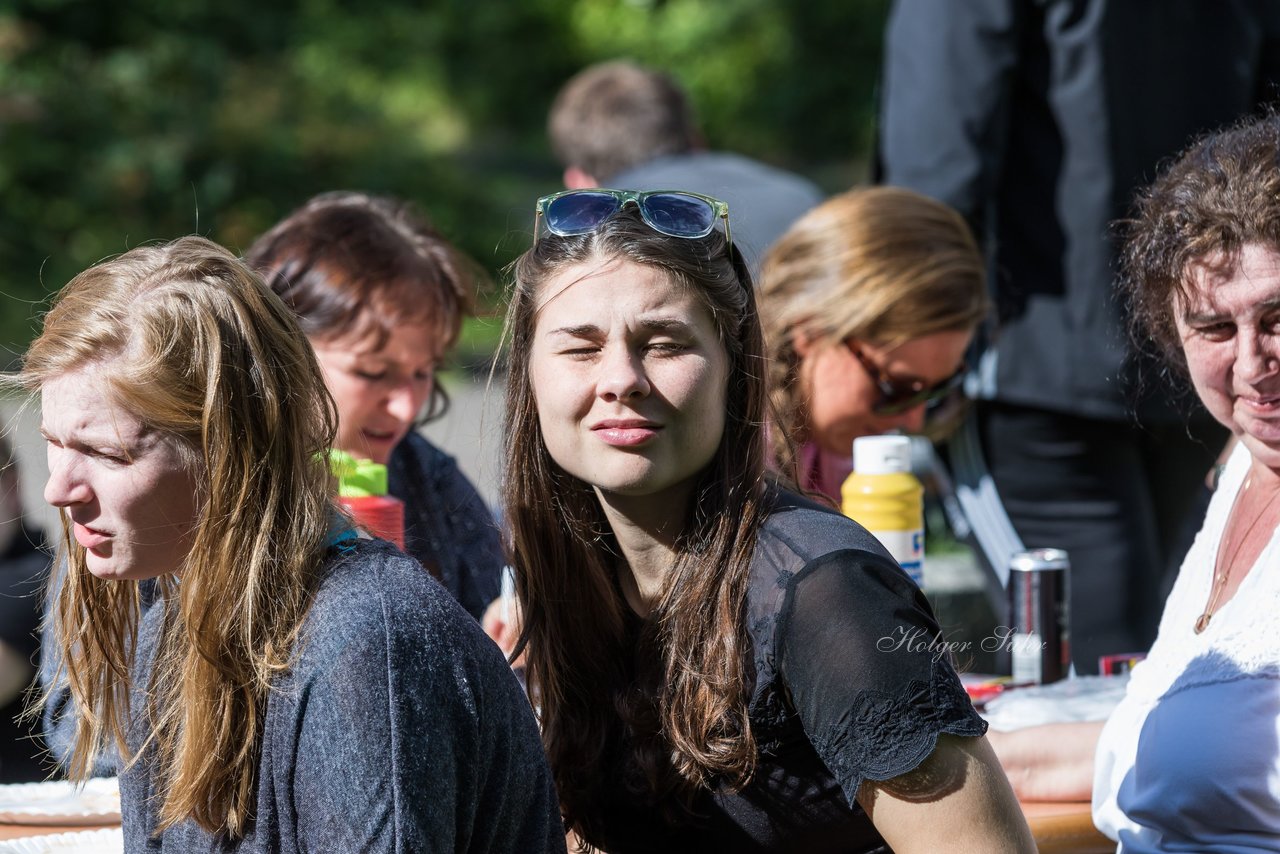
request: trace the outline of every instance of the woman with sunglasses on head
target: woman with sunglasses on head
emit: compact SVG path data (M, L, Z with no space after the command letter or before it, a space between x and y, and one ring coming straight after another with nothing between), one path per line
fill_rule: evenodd
M51 608L51 635L72 695L71 777L82 780L102 750L119 751L124 846L130 851L354 852L359 851L564 851L564 839L553 786L528 704L498 651L453 599L414 562L388 543L360 537L334 505L327 456L335 435L335 413L318 364L290 309L240 260L205 239L192 237L135 249L83 271L61 291L16 375L2 379L38 396L50 472L44 495L62 514L60 562L67 568Z
M881 851L1032 851L1033 843L1007 782L982 737L985 728L944 656L902 639L935 636L938 629L925 599L875 540L854 522L770 484L766 477L764 347L749 274L728 239L728 214L721 203L686 193L589 190L540 199L534 246L516 262L507 328L511 344L507 397L505 516L510 524L529 680L568 825L584 843L615 854L658 851Z
M926 406L957 387L964 368L964 355L974 331L988 311L982 258L964 220L948 206L912 191L881 187L848 192L830 199L798 220L767 253L762 268L761 310L768 344L771 394L777 425L771 436L775 463L784 471L792 471L791 448L800 450L794 466L800 485L839 503L841 485L852 469L852 443L856 437L898 430L917 433L924 425Z
M405 546L477 620L498 595L503 556L496 525L479 495L451 458L414 430L417 426L443 414L448 401L434 373L458 337L463 319L471 310L475 277L471 263L403 202L348 191L317 195L260 237L246 253L246 259L295 313L317 354L338 411L337 449L388 466L389 493L405 503Z

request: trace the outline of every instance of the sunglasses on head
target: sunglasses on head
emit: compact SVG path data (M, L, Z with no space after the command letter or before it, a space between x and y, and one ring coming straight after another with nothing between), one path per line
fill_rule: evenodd
M936 383L926 384L919 380L906 381L893 379L863 353L859 346L851 342L846 343L863 369L876 385L879 398L872 408L873 413L881 415L896 415L920 405L929 403L945 397L962 383L967 368L963 363L954 374Z
M592 189L563 191L540 198L537 203L534 242L538 240L540 225L545 224L546 230L560 236L573 236L591 233L627 204L635 204L643 221L657 232L673 237L695 239L709 236L718 219L723 221L726 239L731 243L727 203L708 196L681 190L639 191L596 188Z

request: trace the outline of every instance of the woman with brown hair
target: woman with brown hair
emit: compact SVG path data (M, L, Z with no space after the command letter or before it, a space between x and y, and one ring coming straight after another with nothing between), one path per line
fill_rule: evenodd
M39 397L50 470L44 497L61 510L64 575L52 606L51 634L71 697L76 729L69 760L72 778L83 779L102 750L118 751L126 849L257 851L563 851L563 836L551 781L527 703L498 652L448 594L391 544L359 537L334 505L326 452L333 446L335 415L319 366L291 311L241 261L207 240L191 237L160 246L138 248L82 272L62 290L12 382ZM142 608L144 583L155 601Z
M909 190L881 187L851 191L831 198L798 220L767 254L762 269L761 309L769 355L770 385L776 428L771 435L775 464L806 489L839 501L841 484L850 471L854 438L896 430L921 431L927 405L957 387L964 371L964 355L976 328L988 311L982 258L964 219L946 205Z
M945 657L902 638L934 638L938 629L925 598L869 534L851 521L766 482L764 348L749 274L716 219L729 220L724 203L687 193L596 190L565 192L539 200L536 244L517 261L507 325L511 346L507 399L505 509L512 536L529 680L568 825L586 844L610 851L874 851L889 843L898 852L953 850L1033 851L1029 831L982 735L984 728Z
M463 319L472 309L476 275L472 263L404 202L352 192L332 192L313 197L258 239L246 252L246 260L296 314L317 355L339 415L336 447L359 459L370 459L388 467L389 493L405 502L405 551L425 566L477 620L498 595L503 556L496 525L477 492L452 459L414 429L444 414L448 400L434 373L458 339Z

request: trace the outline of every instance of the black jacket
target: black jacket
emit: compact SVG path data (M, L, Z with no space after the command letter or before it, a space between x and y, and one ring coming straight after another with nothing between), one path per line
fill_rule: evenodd
M1240 118L1277 96L1274 81L1280 81L1280 3L1256 0L896 0L887 29L877 176L885 183L916 189L951 204L967 218L986 250L999 323L978 370L981 397L1036 408L1120 421L1136 410L1144 420L1183 419L1190 401L1179 410L1153 361L1132 359L1123 307L1114 286L1117 241L1108 227L1128 212L1136 190L1154 179L1158 167L1200 134Z

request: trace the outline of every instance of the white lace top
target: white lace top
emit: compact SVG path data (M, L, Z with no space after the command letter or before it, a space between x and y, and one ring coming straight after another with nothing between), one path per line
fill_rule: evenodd
M1234 596L1217 610L1203 634L1195 635L1194 626L1208 599L1217 553L1228 515L1252 460L1246 448L1239 444L1229 460L1203 526L1186 557L1163 614L1157 639L1146 660L1133 669L1126 695L1107 722L1098 745L1093 794L1093 817L1100 830L1119 842L1122 852L1241 852L1280 851L1280 532L1275 532Z

